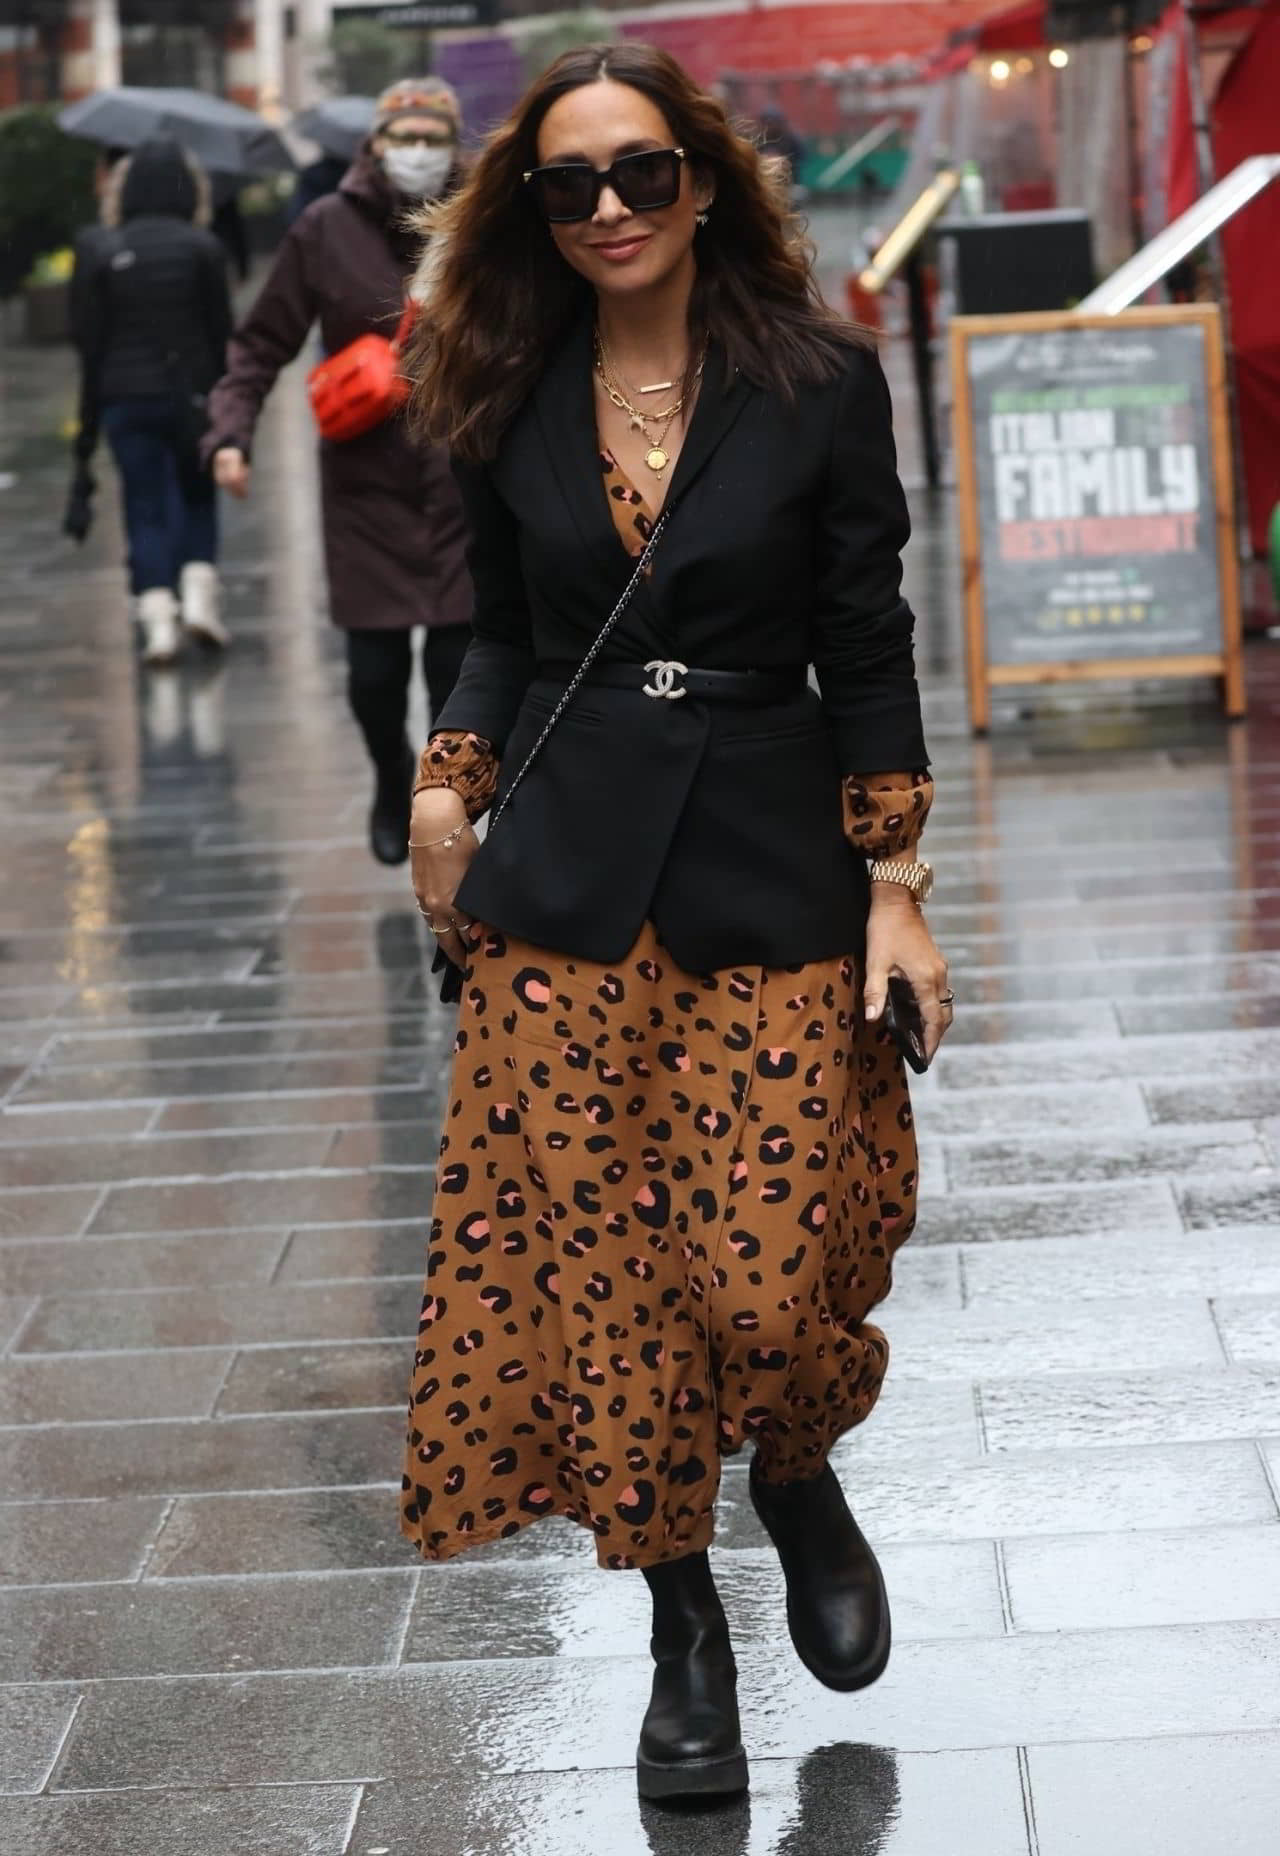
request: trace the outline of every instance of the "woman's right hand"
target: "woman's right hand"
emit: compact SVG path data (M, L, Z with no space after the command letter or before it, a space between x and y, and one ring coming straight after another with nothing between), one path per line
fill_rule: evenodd
M479 845L475 833L467 822L465 806L460 796L449 788L427 788L414 796L411 818L410 847L412 882L419 909L434 933L446 957L461 970L468 960L470 920L454 906L454 899Z
M250 481L251 467L244 453L236 447L221 447L214 453L213 462L214 479L218 487L239 498L247 497Z

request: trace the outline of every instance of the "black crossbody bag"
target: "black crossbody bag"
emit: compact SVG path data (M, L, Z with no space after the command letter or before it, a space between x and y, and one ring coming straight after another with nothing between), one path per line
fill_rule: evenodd
M506 812L515 794L534 766L625 613L647 572L672 510L669 498L652 529L645 546L616 604L556 703L551 715L491 814L489 832L494 830ZM445 1004L460 1001L464 974L438 947L431 971L440 975L440 998Z

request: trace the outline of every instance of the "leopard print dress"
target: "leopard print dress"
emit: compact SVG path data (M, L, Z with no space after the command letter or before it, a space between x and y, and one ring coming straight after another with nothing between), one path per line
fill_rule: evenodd
M431 1226L422 1319L411 1384L402 1528L428 1560L443 1560L555 1514L591 1528L604 1567L644 1567L705 1547L712 1538L720 1459L751 1441L768 1481L816 1476L836 1438L869 1416L887 1370L887 1340L866 1318L890 1291L892 1258L914 1225L916 1150L904 1070L888 1036L861 1017L860 975L849 957L779 969L747 967L694 975L677 968L648 923L625 960L604 964L558 956L493 930L483 934L464 988ZM845 830L861 852L887 856L916 842L933 797L926 774L883 774L845 781ZM492 800L498 769L487 744L469 736L433 736L417 784L454 786L477 817ZM606 451L601 463L620 538L633 555L641 551L652 521L644 500Z

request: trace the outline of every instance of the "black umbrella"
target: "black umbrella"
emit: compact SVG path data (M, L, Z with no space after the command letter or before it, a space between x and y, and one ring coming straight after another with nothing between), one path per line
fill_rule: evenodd
M153 137L166 136L176 140L209 171L234 174L292 170L296 164L280 136L261 117L233 102L192 89L124 87L101 90L59 111L58 122L66 132L109 147L132 148Z
M303 111L294 121L293 129L319 145L326 153L348 161L354 159L373 128L375 101L371 96L346 95L328 99Z

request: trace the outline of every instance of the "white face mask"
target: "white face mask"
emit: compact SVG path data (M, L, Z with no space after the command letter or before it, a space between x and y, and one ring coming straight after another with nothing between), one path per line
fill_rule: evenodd
M443 188L454 164L455 152L451 146L435 147L422 144L412 144L404 147L388 146L381 156L381 165L392 186L403 195L413 198L435 197Z

